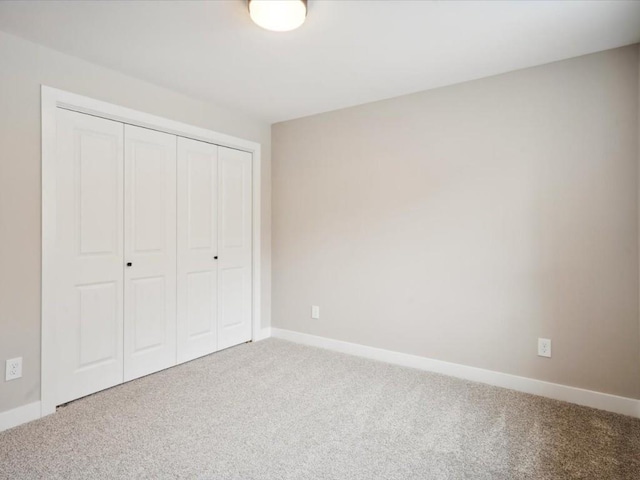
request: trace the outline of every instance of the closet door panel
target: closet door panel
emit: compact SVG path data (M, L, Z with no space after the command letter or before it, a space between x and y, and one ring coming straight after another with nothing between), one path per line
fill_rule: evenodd
M61 404L123 382L123 266L123 202L123 124L58 108L57 115L56 215L57 241L55 249L57 278L56 306L57 380L56 404Z
M218 146L185 138L178 138L178 330L178 362L184 362L216 351L217 347L217 254L217 238Z
M218 286L219 290L218 311L218 350L251 340L252 331L252 189L251 154L224 147L219 147L219 207L218 211L219 237Z
M126 381L169 367L176 364L176 136L138 127L125 125L125 215L124 234L125 242L124 344L124 377Z

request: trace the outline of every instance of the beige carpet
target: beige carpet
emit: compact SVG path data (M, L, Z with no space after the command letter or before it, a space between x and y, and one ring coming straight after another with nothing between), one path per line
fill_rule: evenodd
M112 478L195 479L538 479L640 479L640 420L478 384L270 339L256 344L242 345L71 403L46 418L0 434L0 479L108 479Z

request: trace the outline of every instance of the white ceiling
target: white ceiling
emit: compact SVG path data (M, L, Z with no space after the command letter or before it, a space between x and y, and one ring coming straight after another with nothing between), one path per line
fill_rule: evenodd
M271 123L483 77L638 42L640 38L640 1L498 1L310 0L307 22L297 31L282 33L267 32L253 24L248 16L246 0L219 0L204 2L165 1L155 2L98 1L90 2L61 1L0 2L0 29L61 51L199 98L248 112Z

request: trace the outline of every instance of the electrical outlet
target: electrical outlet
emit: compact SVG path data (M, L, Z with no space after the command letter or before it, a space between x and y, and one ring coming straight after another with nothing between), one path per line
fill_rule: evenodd
M549 339L542 338L538 338L538 356L547 357L551 357L551 340Z
M314 319L319 319L320 317L320 315L319 306L317 306L313 305L311 308L311 318Z
M6 371L5 380L8 381L16 379L22 377L22 357L18 357L16 358L10 359L6 361Z

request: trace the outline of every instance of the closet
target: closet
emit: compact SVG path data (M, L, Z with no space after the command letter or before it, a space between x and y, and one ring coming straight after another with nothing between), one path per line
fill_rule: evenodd
M56 199L54 265L57 280L55 290L56 404L60 404L98 391L252 339L252 157L250 153L64 109L57 108L55 183Z

